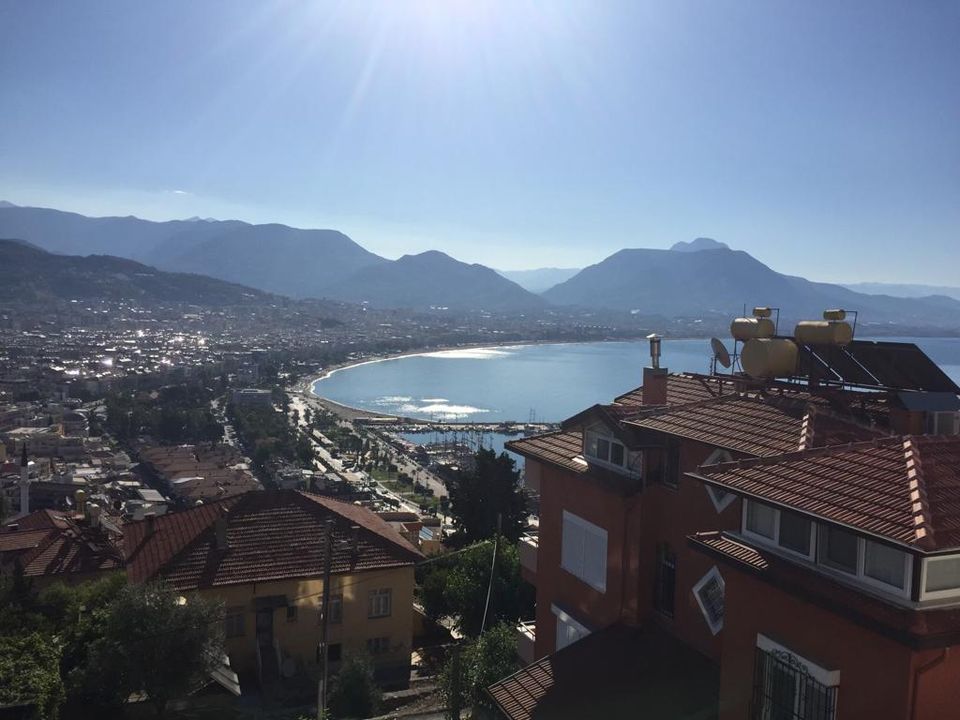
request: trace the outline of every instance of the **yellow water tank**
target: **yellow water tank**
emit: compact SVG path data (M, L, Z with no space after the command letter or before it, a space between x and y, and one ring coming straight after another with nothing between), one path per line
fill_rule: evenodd
M797 324L794 331L794 336L797 342L805 344L818 345L846 345L851 342L853 335L852 327L848 322L829 320L821 321L802 321Z
M796 371L798 352L797 346L792 340L781 338L756 338L746 342L740 356L741 364L745 372L753 378L768 378L788 376L793 375Z
M840 321L845 320L846 316L846 311L842 309L828 309L823 312L823 320L829 320Z
M769 318L747 317L733 319L730 328L731 334L736 340L745 341L756 338L767 338L772 337L775 333L775 325Z
M769 318L772 316L772 312L771 308L767 307L754 307L752 313L754 317L759 318Z

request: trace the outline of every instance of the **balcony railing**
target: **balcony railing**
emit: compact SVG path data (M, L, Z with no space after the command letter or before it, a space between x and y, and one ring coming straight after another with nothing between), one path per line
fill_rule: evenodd
M835 720L838 687L825 685L813 677L802 664L796 662L787 654L766 651L758 648L755 655L754 684L751 715L751 720Z
M519 548L519 553L521 568L532 576L536 574L537 570L538 542L538 535L534 532L523 533L520 539Z
M536 637L534 620L533 621L522 622L517 625L517 652L520 659L524 665L532 663L535 658L535 641Z

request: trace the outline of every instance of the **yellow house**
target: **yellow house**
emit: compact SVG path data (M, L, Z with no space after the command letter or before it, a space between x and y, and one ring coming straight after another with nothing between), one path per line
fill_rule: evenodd
M320 613L326 557L326 528L331 526L329 656L331 671L335 671L344 654L364 652L371 657L381 684L404 687L409 680L413 618L414 565L423 556L375 513L361 507L301 491L283 490L257 492L126 525L124 540L128 574L133 583L163 578L175 588L222 600L226 608L226 646L232 667L245 682L255 679L261 683L304 673L315 676L319 667Z

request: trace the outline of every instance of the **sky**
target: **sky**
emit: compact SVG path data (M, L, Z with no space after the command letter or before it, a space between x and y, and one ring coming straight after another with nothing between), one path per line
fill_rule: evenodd
M942 1L626 0L543 1L417 0L325 2L264 0L99 2L0 0L0 199L97 215L133 215L158 220L201 216L341 229L364 247L388 257L431 249L503 269L587 266L624 247L665 247L706 235L748 252L779 271L825 281L960 282L960 2Z

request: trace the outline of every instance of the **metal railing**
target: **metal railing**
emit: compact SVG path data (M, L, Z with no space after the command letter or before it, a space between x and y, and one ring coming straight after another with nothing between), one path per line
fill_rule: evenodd
M755 655L754 683L750 718L754 720L836 720L838 687L825 685L814 678L803 664L799 663L792 654L767 651L758 648Z

